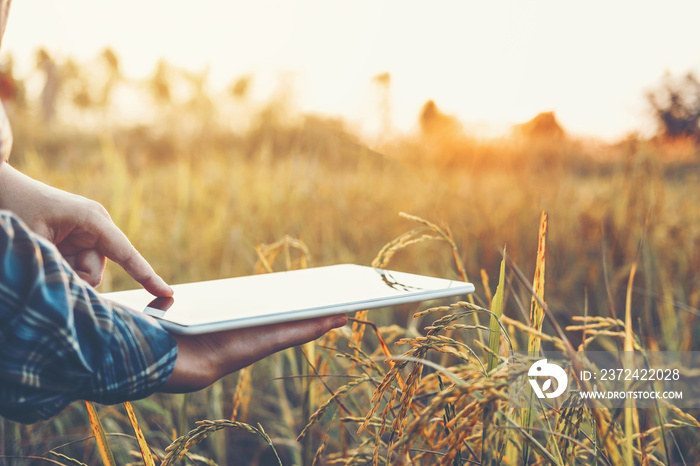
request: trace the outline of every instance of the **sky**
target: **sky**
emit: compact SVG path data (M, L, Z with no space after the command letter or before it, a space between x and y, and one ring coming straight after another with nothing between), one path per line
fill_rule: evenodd
M633 131L650 132L654 126L644 94L658 86L665 72L680 76L692 70L700 75L700 43L697 32L700 1L605 1L572 2L528 0L496 1L272 1L204 0L200 2L153 0L122 0L118 2L97 2L89 0L15 0L1 53L12 53L24 73L30 73L34 50L43 45L55 56L89 60L108 45L118 53L124 74L136 78L151 74L159 57L177 66L197 71L209 67L211 89L223 88L238 77L251 74L256 98L266 99L280 89L293 89L296 105L303 111L339 116L357 123L379 121L379 86L371 78L381 73L391 73L389 96L394 129L407 132L415 127L421 106L431 98L443 112L459 117L465 124L497 132L513 124L525 122L543 111L554 111L564 127L573 134L616 140Z

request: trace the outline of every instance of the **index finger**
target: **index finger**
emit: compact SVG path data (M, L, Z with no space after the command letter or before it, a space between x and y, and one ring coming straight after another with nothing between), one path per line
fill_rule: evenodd
M161 297L168 297L173 295L173 290L154 270L146 260L136 249L124 234L109 218L98 216L94 220L98 235L98 248L102 254L119 265L135 280L153 295Z

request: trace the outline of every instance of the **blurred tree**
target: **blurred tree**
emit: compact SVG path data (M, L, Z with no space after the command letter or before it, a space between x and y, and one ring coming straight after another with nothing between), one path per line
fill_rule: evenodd
M560 141L565 138L566 133L558 121L553 111L540 113L526 123L521 124L514 126L514 134L518 135L532 141L544 141L549 142L556 141Z
M72 104L78 109L82 111L92 108L95 104L95 100L90 91L89 84L89 80L85 75L83 67L69 57L63 63L60 68L61 84L61 93L67 96Z
M700 143L700 83L693 73L688 72L683 78L675 79L667 73L664 77L660 88L647 94L647 98L651 105L663 136L670 139L683 138L691 138Z
M210 97L207 91L207 85L209 77L209 67L206 68L200 72L195 72L183 71L182 75L189 86L189 98L186 103L186 107L194 111L207 114L213 110L213 105Z
M453 138L457 135L461 135L463 130L462 125L456 117L443 113L437 106L433 100L428 100L423 106L419 118L419 122L422 134L427 137Z
M380 96L380 111L382 118L381 129L384 134L388 134L391 127L391 107L390 96L391 76L389 72L385 72L374 76L372 80L379 88Z
M26 106L26 100L25 89L23 81L17 79L14 75L14 60L12 55L9 55L6 60L0 68L0 98L4 104L17 109L24 109Z
M461 122L456 116L447 114L440 110L433 100L428 100L422 107L419 117L419 122L422 142L427 150L427 156L431 158L432 162L444 167L464 160L465 154L470 152L469 142Z
M36 67L44 73L45 77L44 85L40 96L42 117L45 123L50 123L55 119L56 106L61 82L59 69L55 62L49 54L44 48L40 48L36 53Z
M172 99L171 86L172 86L171 79L172 72L170 67L164 59L160 59L157 64L153 75L149 81L149 86L151 94L159 105L166 105L171 103Z
M98 109L106 111L112 103L112 96L117 85L122 79L117 55L111 48L107 47L93 60L87 63L78 63L71 58L66 59L61 65L61 94L67 96L71 104L82 113Z
M101 62L105 66L106 75L104 83L98 99L99 104L104 107L108 107L111 102L112 95L116 86L122 78L119 60L115 52L111 48L107 47L101 53L99 57Z
M249 74L238 78L230 84L228 88L228 92L234 97L241 100L246 98L250 90L252 83L252 78Z

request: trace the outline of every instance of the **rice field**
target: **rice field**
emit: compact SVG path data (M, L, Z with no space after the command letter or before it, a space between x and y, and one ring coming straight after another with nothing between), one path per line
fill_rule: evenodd
M630 346L638 350L698 351L700 304L700 165L695 147L666 145L634 138L612 145L570 138L553 140L516 137L485 141L454 134L408 134L383 144L364 141L341 122L306 116L289 119L273 104L256 113L244 131L174 119L166 126L80 128L57 125L47 128L30 116L15 116L14 166L46 183L98 200L152 265L170 283L220 278L276 270L350 262L472 281L478 291L455 302L432 302L359 313L350 324L313 343L277 354L192 395L157 395L125 405L105 406L76 402L54 419L27 426L0 420L0 464L218 464L222 465L499 464L700 464L700 409L681 409L668 402L654 409L594 410L573 396L560 404L516 408L508 399L509 375L503 357L510 349L579 348L582 343L611 353ZM133 288L133 282L110 263L101 291Z

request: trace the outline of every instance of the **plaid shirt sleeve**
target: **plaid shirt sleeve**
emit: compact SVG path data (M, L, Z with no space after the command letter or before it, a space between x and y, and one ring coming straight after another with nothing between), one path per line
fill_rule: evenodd
M106 301L91 287L76 275L51 243L35 234L10 212L0 211L0 415L19 422L29 423L55 415L75 400L87 400L110 404L146 397L158 389L171 375L177 355L177 347L174 338L150 317Z

